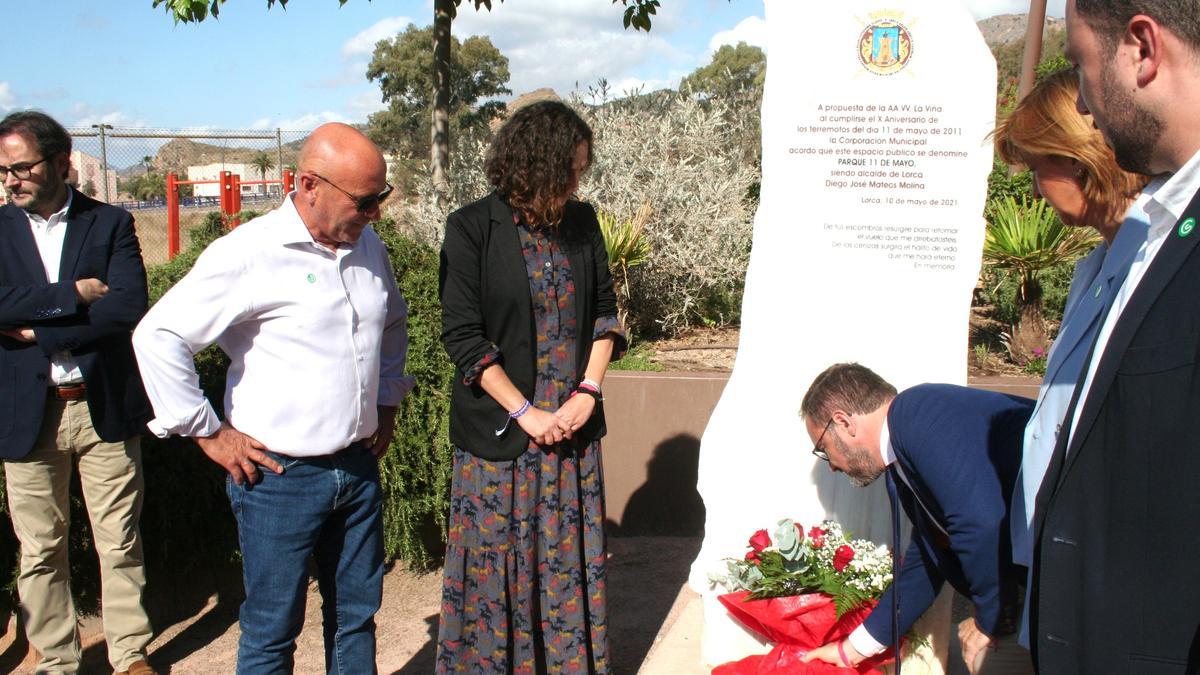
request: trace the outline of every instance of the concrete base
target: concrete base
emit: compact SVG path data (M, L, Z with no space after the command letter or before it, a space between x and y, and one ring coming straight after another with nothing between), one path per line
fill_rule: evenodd
M638 673L642 675L699 675L709 673L711 669L701 663L701 639L703 632L703 601L701 596L695 592L685 583L681 588L672 607Z

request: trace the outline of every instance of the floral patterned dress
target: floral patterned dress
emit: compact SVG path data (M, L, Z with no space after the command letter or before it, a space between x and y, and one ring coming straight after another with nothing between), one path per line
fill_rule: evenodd
M526 452L511 461L486 461L459 447L454 450L450 521L436 664L437 672L502 673L607 673L611 670L607 635L603 482L599 441L543 447L531 442ZM518 231L527 268L536 334L537 377L532 405L551 412L561 406L576 388L576 345L581 329L591 330L593 338L623 333L616 318L602 317L593 326L579 327L575 309L573 277L566 254L557 246L555 229L531 228L519 222ZM483 370L501 356L495 348L466 375L469 381L477 380Z

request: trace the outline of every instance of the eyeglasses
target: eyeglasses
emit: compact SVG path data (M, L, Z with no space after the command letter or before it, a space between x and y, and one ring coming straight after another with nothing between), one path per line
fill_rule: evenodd
M812 450L812 454L822 460L828 462L830 461L829 455L825 450L821 448L821 442L828 431L829 428L834 420L832 416L825 426L822 432Z
M0 180L6 180L10 172L19 180L26 180L30 178L32 173L33 168L49 159L48 157L44 157L36 162L28 163L20 163L9 166L4 166L0 165Z
M390 195L394 189L392 185L385 183L386 186L384 190L378 194L359 197L354 195L322 176L313 172L309 172L315 177L330 185L347 196L354 203L357 210L362 213L372 210L380 206Z

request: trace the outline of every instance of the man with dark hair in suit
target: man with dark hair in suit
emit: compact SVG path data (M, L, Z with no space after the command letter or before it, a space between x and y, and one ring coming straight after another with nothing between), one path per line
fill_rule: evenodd
M899 589L898 634L904 634L932 604L945 581L973 602L975 616L960 623L958 632L964 659L971 673L979 673L986 647L996 648L996 637L1015 633L1017 585L1026 574L1012 563L1008 520L1010 500L1020 462L1024 427L1032 411L1033 400L951 385L923 384L900 392L868 368L854 363L835 364L817 376L803 400L801 414L814 445L813 454L829 463L831 470L845 473L854 485L864 487L886 473L888 486L913 524L912 539L893 583L869 617L844 641L813 650L804 660L817 659L847 667L883 651L893 641L893 602ZM1028 662L1028 654L1013 641L1005 649L1020 650L1013 660Z
M147 308L146 274L130 213L93 200L66 185L72 139L61 125L42 112L26 111L10 114L0 122L0 174L10 202L0 209L0 457L4 457L9 510L21 550L17 584L27 637L42 656L37 673L73 673L79 670L81 652L74 605L71 596L68 559L69 484L76 463L100 562L103 617L110 661L117 673L152 674L144 654L153 632L142 603L145 576L139 522L143 491L139 432L151 415L131 347L131 331Z
M1200 519L1200 441L1194 419L1200 407L1200 257L1198 225L1200 205L1200 0L1067 0L1065 57L1075 65L1080 77L1079 108L1092 116L1123 169L1156 176L1145 189L1149 231L1105 317L1060 432L1037 498L1030 621L1031 644L1039 672L1059 674L1109 672L1200 673L1200 584L1195 579L1200 543L1194 531Z

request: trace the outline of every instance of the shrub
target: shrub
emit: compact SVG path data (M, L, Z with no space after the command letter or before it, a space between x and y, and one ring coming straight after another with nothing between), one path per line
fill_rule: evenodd
M632 220L642 204L649 203L654 211L644 231L652 249L646 263L630 271L630 327L643 333L674 333L698 323L718 325L737 321L740 301L750 249L753 213L758 203L750 198L759 179L757 110L741 99L712 98L702 101L676 94L663 93L632 98L585 110L597 138L596 162L581 189L587 197L621 220Z
M1063 264L1071 263L1095 247L1099 240L1091 229L1066 226L1045 200L1026 201L1009 198L989 203L986 214L988 221L983 250L983 260L992 268L1016 279L1018 316L1012 324L1007 347L1012 359L1022 365L1044 354L1050 345L1050 333L1045 320L1042 278L1047 271Z
M449 393L454 370L441 343L441 309L438 293L438 249L401 234L391 223L379 224L377 231L388 248L393 270L409 310L406 372L416 378L416 387L405 399L399 409L395 437L381 464L384 493L385 543L387 557L397 557L413 567L427 568L442 555L446 533L452 458L448 427Z
M1036 372L1038 358L1030 349L1017 345L1017 356L1013 354L1014 340L1018 341L1016 327L1020 322L1023 299L1018 275L998 267L985 256L973 309L987 320L982 323L973 322L972 342L974 346L1003 352L1024 368L1033 363ZM1014 171L1004 164L997 153L994 157L993 169L988 178L987 202L989 210L996 204L1033 201L1033 174L1027 170ZM1046 266L1039 275L1042 311L1047 322L1054 324L1060 321L1073 271L1074 260ZM1001 48L996 54L1000 70L997 103L997 116L1009 114L1017 103L1017 71L1019 60L1011 60L1021 52L1019 46L1016 50ZM1044 48L1047 57L1036 67L1036 80L1041 79L1070 65L1062 55L1063 31L1052 31L1047 37ZM977 365L983 360L976 358Z
M644 235L644 228L652 213L649 204L644 204L638 211L633 220L619 220L603 210L597 212L597 218L605 242L609 268L612 274L613 286L618 308L618 319L623 326L629 326L629 274L630 270L644 263L650 254L650 246ZM628 338L633 339L631 330Z
M758 111L748 99L714 97L701 101L667 91L591 106L576 100L571 103L589 122L595 134L595 162L581 184L580 195L619 221L633 221L644 204L649 204L653 214L643 230L651 249L645 263L629 272L629 327L640 334L672 333L698 323L723 324L736 321L748 258L759 176L758 151ZM488 138L480 132L461 139L451 172L449 206L440 208L427 178L413 199L393 207L389 212L401 225L401 232L432 246L439 246L448 211L481 197L491 190L482 169Z
M1025 199L1032 199L1032 172L1025 170L1012 173L1007 165L1005 165L998 155L994 155L993 169L988 177L987 204L990 204L1000 200L1011 198L1018 200Z

